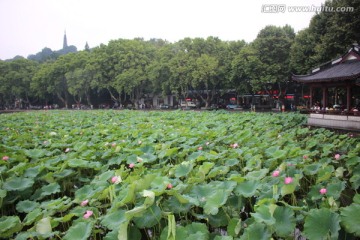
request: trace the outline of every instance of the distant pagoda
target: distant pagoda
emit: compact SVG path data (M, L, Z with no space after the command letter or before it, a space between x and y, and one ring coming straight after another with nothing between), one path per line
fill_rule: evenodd
M64 33L63 45L63 49L66 49L68 46L67 41L66 30Z

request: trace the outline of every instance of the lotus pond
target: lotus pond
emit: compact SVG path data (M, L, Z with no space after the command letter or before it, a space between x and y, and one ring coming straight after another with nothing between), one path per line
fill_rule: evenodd
M355 239L360 236L360 196L358 192L360 184L360 139L346 134L341 135L324 129L310 129L303 126L306 116L295 114L276 114L176 111L166 112L108 111L41 111L0 115L0 204L1 208L0 227L0 239L115 239L124 240L155 239L168 240L179 239L217 239Z

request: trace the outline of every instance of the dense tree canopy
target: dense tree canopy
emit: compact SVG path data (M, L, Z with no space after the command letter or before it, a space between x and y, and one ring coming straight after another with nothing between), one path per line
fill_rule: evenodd
M242 41L223 41L216 37L200 38L186 38L173 43L158 39L143 40L139 38L131 40L118 39L91 49L87 44L84 51L76 51L73 46L57 51L45 48L36 55L30 55L28 59L17 57L10 61L0 61L0 108L59 103L63 107L68 107L72 104L85 104L90 105L104 101L111 101L118 104L130 103L136 106L139 100L147 96L175 95L180 99L186 99L191 92L204 106L209 106L215 98L228 90L234 91L238 94L253 94L259 91L270 93L278 92L280 99L282 93L286 92L291 74L306 74L309 70L342 54L355 42L360 41L359 24L360 2L356 0L337 0L324 3L329 7L353 7L353 12L319 12L312 19L308 27L297 33L288 24L283 27L267 26L260 31L256 39L249 43Z

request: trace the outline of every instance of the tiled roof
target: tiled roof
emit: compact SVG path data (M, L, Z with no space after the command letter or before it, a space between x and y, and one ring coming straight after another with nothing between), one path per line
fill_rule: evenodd
M305 82L303 83L310 82L324 82L344 80L351 80L360 77L360 61L358 60L355 60L351 61L346 61L332 66L326 69L315 72L308 75L293 75L292 79L299 82Z
M329 82L347 80L352 80L356 79L360 77L360 49L359 45L355 42L350 50L341 57L334 60L328 62L313 70L311 74L305 75L293 75L292 78L294 81L306 83L319 82Z

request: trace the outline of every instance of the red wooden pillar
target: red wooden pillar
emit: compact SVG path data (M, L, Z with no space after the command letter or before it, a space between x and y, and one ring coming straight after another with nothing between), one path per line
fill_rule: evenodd
M313 87L314 86L310 85L310 108L314 107L313 106Z
M350 107L351 101L351 88L349 84L347 84L347 107L346 107L348 112L350 112L350 109L351 105Z
M323 104L322 108L326 109L325 108L327 107L328 101L327 102L328 95L328 91L327 87L322 86L324 87L322 87L323 95L322 100Z

